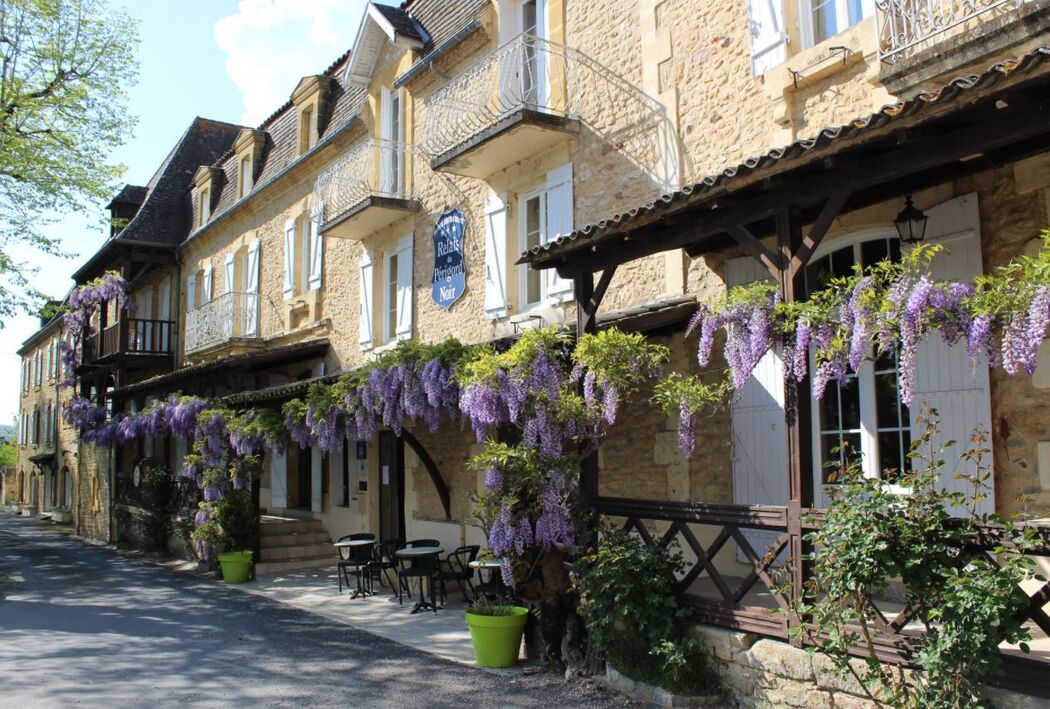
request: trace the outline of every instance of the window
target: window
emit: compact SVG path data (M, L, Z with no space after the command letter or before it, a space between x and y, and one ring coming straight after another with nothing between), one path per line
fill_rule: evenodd
M298 241L297 246L297 267L296 289L297 293L302 294L310 290L309 286L312 246L310 223L310 219L304 216L297 220Z
M243 198L249 193L253 186L253 170L252 161L249 156L242 156L239 162L238 187L238 197Z
M199 219L198 226L202 227L207 224L210 217L211 199L209 186L198 190L198 211Z
M523 200L521 232L522 236L522 251L526 251L540 245L545 242L546 224L546 194L542 191L524 196ZM535 269L526 267L522 273L521 296L522 308L526 309L540 303L543 299L543 273Z
M34 386L38 388L42 385L42 372L43 358L42 351L37 350L34 360Z
M389 342L395 339L397 328L398 278L398 262L399 254L395 251L386 254L384 273L384 290L383 309L384 341Z
M874 0L801 0L800 16L804 47L814 46L847 29L873 13L874 9Z
M813 414L815 436L819 441L816 451L819 457L821 483L834 483L835 467L859 456L865 476L882 478L892 483L899 473L908 469L909 461L906 454L911 445L909 408L900 400L897 375L897 356L891 353L880 356L877 361L865 360L857 373L846 381L829 383L822 400L815 403ZM891 237L873 239L838 249L810 264L806 271L806 285L809 293L823 288L832 278L851 274L855 264L867 267L883 259L900 260L900 240Z
M316 143L316 134L314 117L315 113L314 106L303 108L300 115L300 154L304 153L311 149Z
M53 404L49 401L45 409L45 417L43 426L44 432L44 440L45 444L52 444L54 440L53 409Z
M38 407L35 407L32 414L31 429L31 444L35 446L39 444L40 436L40 411Z

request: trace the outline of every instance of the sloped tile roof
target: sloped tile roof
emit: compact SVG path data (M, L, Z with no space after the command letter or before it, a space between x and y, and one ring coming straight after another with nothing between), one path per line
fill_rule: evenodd
M484 8L490 4L491 0L426 0L413 0L402 3L401 8L422 25L430 36L432 45L438 45L455 35L462 28L478 18Z
M391 25L396 33L425 43L428 39L427 32L409 14L400 8L384 5L377 3L372 3L376 9Z
M797 140L786 147L774 149L731 166L670 194L666 194L651 202L587 225L522 253L519 262L530 262L541 254L557 254L576 242L593 239L627 229L635 223L687 202L701 202L709 194L718 190L720 194L732 189L736 180L771 169L781 164L803 158L819 148L860 137L901 119L914 116L942 105L962 100L979 90L987 89L1016 74L1029 72L1050 60L1050 46L1041 46L1018 58L997 63L981 74L958 77L934 90L921 93L910 99L887 105L873 114L855 119L843 125L823 129L815 137Z

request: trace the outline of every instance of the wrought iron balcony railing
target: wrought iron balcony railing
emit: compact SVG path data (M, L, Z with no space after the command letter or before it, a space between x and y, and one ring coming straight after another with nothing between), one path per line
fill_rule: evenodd
M200 306L186 315L185 353L191 353L238 338L255 338L259 336L259 293L227 292Z
M1025 0L875 0L876 9L880 59L888 63L893 63L906 56L931 45L953 30L965 31L967 23L975 24L978 18L992 12L1008 12L1023 5Z
M368 198L379 197L404 200L414 199L415 180L409 179L413 163L411 146L395 141L371 139L355 146L320 174L315 184L314 194L325 206L321 221L328 222L364 203Z
M684 171L679 163L681 155L675 131L663 105L636 86L581 51L523 33L484 56L453 77L423 101L416 146L433 160L447 155L466 145L503 120L521 111L530 111L568 120L578 120L646 174L665 186L677 186Z

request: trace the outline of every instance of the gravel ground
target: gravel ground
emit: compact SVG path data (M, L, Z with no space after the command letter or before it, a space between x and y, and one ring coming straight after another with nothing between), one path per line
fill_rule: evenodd
M0 705L12 707L53 707L73 705L116 707L153 705L212 706L521 707L621 707L625 702L586 683L564 681L550 673L492 673L455 664L309 613L223 586L220 582L178 573L58 534L32 521L0 513Z

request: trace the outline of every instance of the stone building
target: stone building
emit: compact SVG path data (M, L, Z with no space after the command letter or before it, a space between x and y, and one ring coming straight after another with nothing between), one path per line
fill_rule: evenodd
M1050 82L1050 2L913 3L834 0L627 0L610 4L569 0L410 0L398 8L370 3L343 56L294 87L287 101L257 127L224 126L208 149L192 155L178 147L181 189L166 193L179 219L167 219L163 245L124 270L165 293L152 298L153 332L169 332L165 364L121 374L105 369L82 372L81 390L126 411L177 392L209 396L237 406L278 406L316 382L356 368L401 340L489 342L541 323L617 326L646 333L672 348L672 369L696 371L695 342L682 334L698 303L733 286L780 274L797 297L856 264L899 255L903 247L893 222L909 198L928 216L926 241L945 244L933 275L970 280L1032 247L1050 222L1050 131L1041 112ZM866 474L877 477L900 462L914 432L917 409L901 405L894 361L873 362L790 426L785 422L782 364L770 353L726 411L707 420L691 461L678 451L676 423L653 410L643 395L629 404L583 484L593 503L646 536L678 535L692 564L686 596L705 622L783 640L787 628L767 610L778 601L768 582L769 565L800 540L802 512L824 501L823 469L843 440L862 451ZM296 448L267 460L256 494L260 510L276 518L308 520L323 538L370 530L385 538L435 537L449 547L485 541L470 521L470 496L480 483L466 463L477 450L469 433L455 428L432 434L425 429L348 443L338 456ZM945 437L963 441L976 426L990 431L996 477L987 509L1013 515L1023 494L1037 515L1050 515L1050 355L1045 344L1040 368L1032 379L971 370L963 351L932 343L920 353L920 398L942 410ZM114 497L101 480L128 479L146 456L180 470L184 445L157 441L91 454L102 495ZM322 544L284 552L262 549L260 573L330 562L330 548ZM465 224L461 270L440 271L434 231ZM1036 633L1050 633L1046 587L1032 590ZM946 14L933 30L913 13L920 4ZM1019 670L1028 690L1050 693L1037 671ZM116 308L99 330L131 317ZM114 262L106 255L92 259L94 275ZM92 522L93 533L107 539L109 528ZM722 660L742 662L735 644Z
M74 488L78 452L76 437L65 424L60 414L62 406L69 401L70 391L59 386L63 377L60 350L60 346L67 335L63 328L61 315L41 315L41 328L23 343L17 354L21 357L20 394L17 434L17 462L13 482L16 500L33 514L48 514L57 522L70 522L76 511ZM47 308L50 313L62 302L51 302Z

